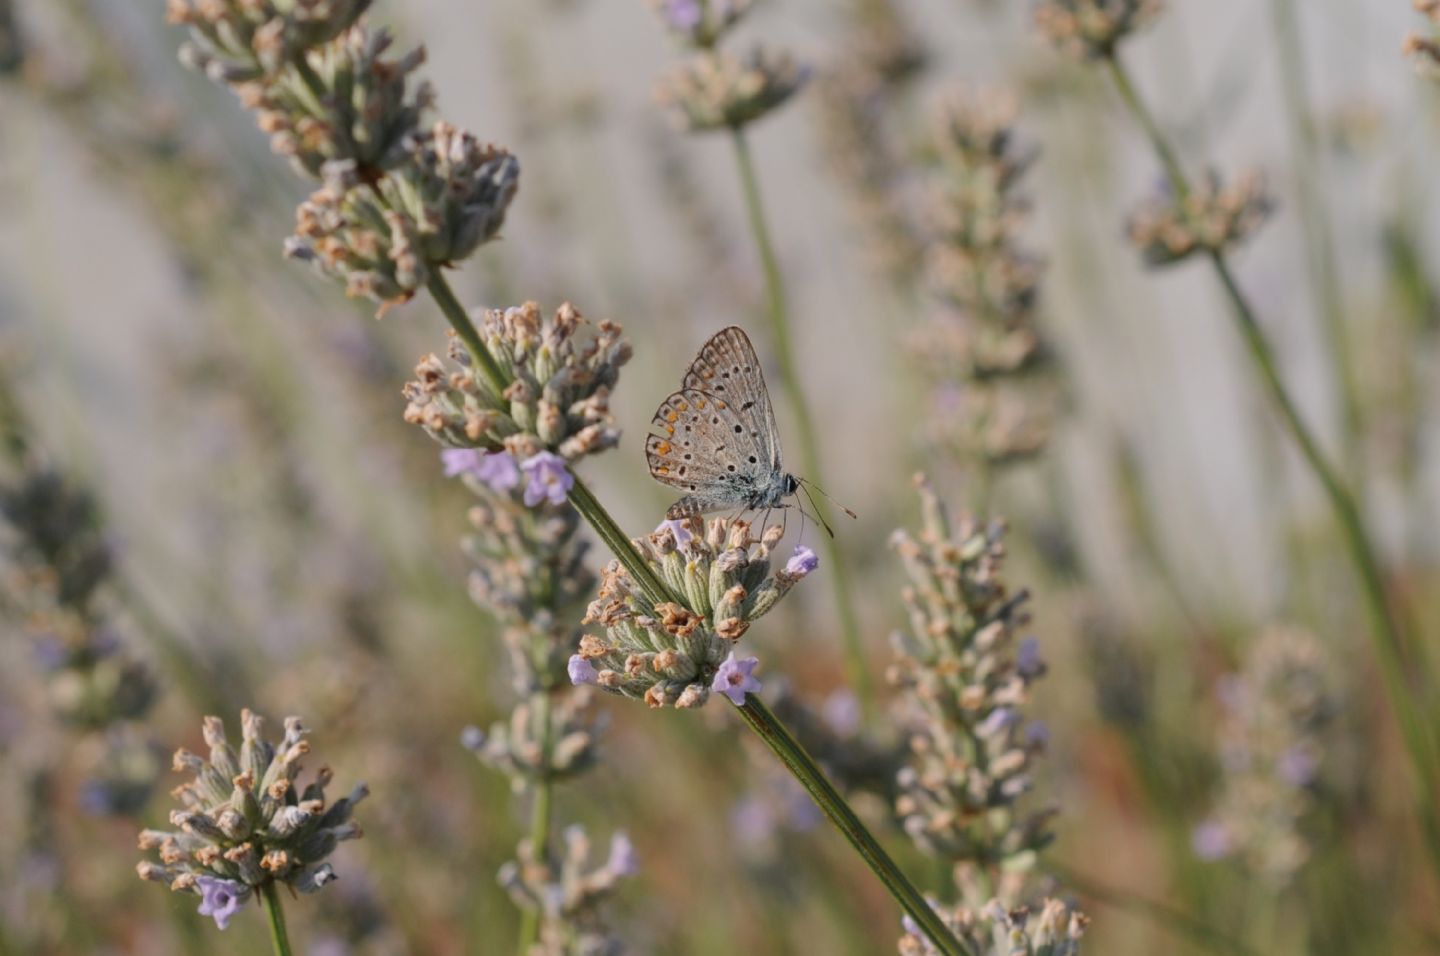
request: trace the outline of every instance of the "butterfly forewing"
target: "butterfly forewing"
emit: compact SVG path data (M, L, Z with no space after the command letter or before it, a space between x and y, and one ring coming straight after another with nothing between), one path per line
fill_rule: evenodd
M738 327L732 326L718 332L707 341L691 364L684 379L683 387L711 394L733 408L749 435L751 444L758 445L757 456L769 472L779 474L781 466L778 432L760 362L746 333Z

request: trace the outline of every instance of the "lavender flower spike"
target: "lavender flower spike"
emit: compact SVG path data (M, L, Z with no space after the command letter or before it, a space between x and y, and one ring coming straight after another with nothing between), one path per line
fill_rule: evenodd
M759 663L758 659L753 657L737 659L733 650L719 667L712 684L712 690L728 696L736 706L743 706L746 694L758 692L761 688L761 682L752 675Z
M567 670L569 678L574 685L588 684L593 685L597 684L599 674L590 661L578 654L574 654L569 659Z
M200 915L212 917L221 931L227 929L231 919L238 911L249 894L249 888L243 884L235 881L206 876L199 876L196 881L202 895L202 901L198 909Z
M543 501L557 506L565 503L568 492L575 482L568 469L564 459L554 453L542 451L526 459L521 466L527 480L523 500L526 507L533 507Z
M803 545L797 545L792 556L788 561L785 568L787 573L801 577L808 575L818 567L819 559L813 550Z

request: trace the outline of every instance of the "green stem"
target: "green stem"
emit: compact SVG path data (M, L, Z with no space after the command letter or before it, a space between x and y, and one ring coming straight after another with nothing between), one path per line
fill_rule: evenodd
M945 956L974 956L973 951L950 931L916 888L902 872L801 745L760 699L749 694L739 710L743 718L805 788L817 805L844 836L907 914L918 924L939 952Z
M260 894L267 917L272 947L275 956L292 956L292 950L289 942L283 910L278 894L276 881L270 880L261 885Z
M1355 498L1336 469L1326 457L1279 374L1275 353L1249 302L1236 281L1223 251L1213 250L1208 256L1223 286L1255 368L1266 391L1307 464L1322 487L1340 526L1347 553L1356 569L1371 622L1370 634L1390 703L1415 772L1420 825L1433 867L1440 873L1440 821L1434 817L1438 782L1434 729L1406 676L1407 669L1415 674L1417 683L1429 681L1430 673L1421 644L1410 641L1386 595L1380 564ZM1107 61L1112 78L1132 114L1146 132L1168 174L1174 194L1182 201L1190 194L1189 184L1173 150L1136 92L1119 58L1113 55Z
M497 397L501 396L509 383L505 374L481 339L477 330L440 270L440 265L432 266L426 286L450 324L467 347L482 374Z
M536 718L540 723L540 739L542 750L541 766L544 768L534 784L533 800L530 833L530 842L537 859L548 859L551 827L553 787L548 770L550 754L552 726L550 717L551 705L549 691L542 689L532 699L536 709ZM524 909L516 956L526 956L539 940L540 914L539 909Z
M571 503L626 569L652 605L670 602L685 604L684 600L672 595L664 583L643 559L627 535L623 532L580 477L572 472L573 484L568 494Z
M1320 311L1341 404L1342 460L1353 478L1360 478L1360 439L1363 432L1363 416L1358 378L1347 332L1339 265L1334 254L1333 235L1316 164L1322 155L1306 85L1306 65L1294 0L1271 0L1281 70L1282 90L1291 127L1290 145L1292 177L1297 191L1297 205L1305 240L1307 270Z
M806 474L818 483L821 478L819 448L813 419L803 393L791 335L785 289L771 238L750 150L742 128L733 127L732 139L749 221L765 275L771 336L779 363L781 383L789 398L798 432L801 465ZM847 679L857 696L866 722L870 723L874 715L874 688L865 659L858 619L854 607L847 565L832 534L820 535L821 548L832 579L841 631ZM828 510L822 501L812 501L822 520L828 520Z

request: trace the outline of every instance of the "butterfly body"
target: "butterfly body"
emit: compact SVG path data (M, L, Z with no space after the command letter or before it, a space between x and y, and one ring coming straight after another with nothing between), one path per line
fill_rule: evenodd
M688 493L667 510L667 517L673 519L733 508L763 510L786 507L784 500L796 492L800 480L784 470L781 461L778 433L758 357L743 329L729 326L706 342L686 373L682 388L665 399L651 422L659 433L647 437L646 450L650 473L657 480Z

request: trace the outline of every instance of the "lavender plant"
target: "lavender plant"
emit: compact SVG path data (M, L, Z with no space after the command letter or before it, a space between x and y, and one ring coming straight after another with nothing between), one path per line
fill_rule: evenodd
M365 294L389 304L406 300L423 284L442 310L462 345L453 352L461 369L453 374L432 358L422 362L419 382L408 388L409 416L459 451L484 452L487 457L468 457L477 471L504 468L488 456L506 454L526 477L522 499L528 506L569 501L613 551L643 599L647 617L671 603L692 618L700 618L687 599L666 584L566 461L599 450L607 440L595 417L612 379L584 375L597 352L580 352L567 368L560 345L551 350L521 309L497 314L482 335L440 272L492 236L514 191L513 168L468 162L469 148L454 162L466 175L427 171L438 160L426 149L424 136L415 131L402 137L408 157L387 169L363 162L342 136L331 139L341 150L321 165L328 181L314 200L322 210L341 209L341 215L324 219L318 234L309 229L309 213L302 208L300 240L288 249L345 278L351 294ZM202 12L182 2L171 8L172 19L193 25L201 52L220 51L249 66L235 74L204 63L219 80L294 86L306 94L292 102L278 96L266 101L290 112L297 130L301 112L323 123L341 96L343 69L322 76L316 69L322 57L350 58L371 47L355 34L347 45L337 33L317 37L305 23L267 5L246 11L208 6ZM793 737L752 693L754 662L729 658L715 670L747 721L806 788L900 904L946 956L968 951L946 928ZM399 96L375 96L357 113L386 130L395 128L381 116L403 108ZM257 40L256 14L282 39ZM418 206L409 183L449 182L439 190L422 189ZM516 884L531 888L565 884L545 875ZM543 850L538 842L530 844L530 859L540 860ZM377 63L369 66L369 74L393 75ZM367 31L361 20L348 21L350 31ZM250 38L237 46L230 37ZM469 224L457 232L447 225Z
M8 382L0 382L0 449L4 455L0 487L0 515L4 522L4 587L0 597L9 620L31 645L52 714L78 741L93 738L100 746L76 749L89 755L79 803L96 815L133 816L145 805L160 773L161 761L143 725L157 697L159 684L149 667L128 649L114 620L115 557L103 531L99 504L90 492L49 461L34 443L30 425Z
M513 382L499 408L476 377L463 348L451 348L452 371L433 355L423 360L405 391L410 400L405 416L443 443L494 442L496 451L461 446L441 452L447 474L461 476L477 499L469 514L472 532L464 544L475 565L470 578L470 596L500 621L518 699L509 717L484 732L469 727L463 740L484 762L508 776L514 791L532 798L530 834L500 872L501 882L524 911L519 947L520 953L620 953L623 946L605 930L598 905L637 865L627 836L615 834L610 859L596 870L588 867L589 839L578 825L566 827L563 853L553 846L553 787L593 765L598 733L589 691L567 690L566 663L576 644L575 622L595 578L585 565L586 544L577 537L581 518L567 503L571 462L613 446L619 438L608 409L608 395L631 352L617 325L602 321L595 331L569 303L547 318L530 302L521 308L485 312L479 325L481 335Z
M1361 503L1306 421L1280 373L1276 349L1233 271L1229 247L1249 230L1266 204L1253 188L1230 192L1228 201L1222 201L1220 188L1196 190L1168 134L1159 126L1139 94L1120 56L1121 41L1159 10L1154 0L1046 0L1037 11L1038 26L1063 50L1103 66L1133 119L1143 130L1155 156L1163 168L1174 205L1173 223L1183 223L1184 234L1176 248L1198 248L1221 284L1260 383L1326 497L1341 532L1344 547L1357 575L1370 621L1369 631L1386 687L1386 697L1400 729L1412 767L1417 808L1436 804L1440 777L1440 742L1435 733L1434 676L1425 647L1388 596L1382 566ZM1420 825L1433 869L1440 873L1440 825L1427 811L1420 811ZM1199 220L1189 218L1193 210L1203 214ZM1155 250L1154 244L1146 241L1144 250Z
M1036 378L1047 357L1035 317L1042 264L1021 245L1018 234L1027 214L1027 201L1017 188L1035 153L1021 145L1013 129L1019 104L1012 94L995 90L964 89L946 99L937 113L933 140L943 168L935 184L926 263L928 282L942 304L911 337L910 350L925 375L937 413L927 417L929 442L970 466L982 502L992 468L1031 457L1044 448L1049 436L1052 400Z
M918 538L899 530L891 540L911 581L903 593L910 625L892 639L897 657L887 676L901 692L902 721L909 734L911 758L901 775L896 810L908 835L926 852L952 865L959 901L942 912L947 924L978 953L1076 953L1088 919L1056 899L1034 905L1040 852L1053 839L1048 826L1053 807L1026 808L1024 798L1033 788L1033 765L1049 738L1045 725L1025 719L1031 688L1047 671L1036 638L1019 636L1028 623L1028 591L1010 592L1001 576L1005 525L964 516L954 523L927 481L917 478L924 520ZM902 954L930 952L909 926L900 946Z
M289 956L291 950L277 883L304 894L315 893L338 877L327 859L339 843L363 835L352 817L355 806L369 794L363 783L330 804L324 795L333 773L323 767L302 790L299 781L302 758L309 754L308 731L297 716L286 718L284 738L277 744L264 739L264 719L248 710L241 713L242 741L238 750L229 743L220 717L206 717L202 730L209 749L208 760L183 748L174 755L175 770L192 772L196 777L173 792L184 807L169 814L174 831L142 830L139 839L140 850L157 852L158 861L144 860L136 868L141 878L167 885L173 891L200 896L199 915L212 917L221 931L253 896L263 901L276 956Z
M1295 628L1275 627L1264 632L1250 652L1243 672L1226 678L1216 689L1223 715L1218 738L1222 779L1210 815L1193 830L1194 851L1205 860L1229 859L1273 886L1282 887L1292 882L1311 855L1311 833L1326 746L1325 731L1334 716L1336 705L1324 653L1314 636Z
M780 368L780 382L794 410L799 440L799 459L804 474L820 482L819 446L813 416L803 394L792 338L786 292L766 218L747 138L747 127L788 101L809 78L810 70L796 65L788 55L767 53L758 48L739 60L718 45L750 9L750 2L726 0L651 0L665 27L691 57L658 85L657 99L670 107L682 129L693 132L725 129L729 131L746 204L748 219L765 276L771 337ZM848 682L856 689L867 715L871 711L873 692L848 579L848 571L833 538L821 538L821 548L833 578L843 640ZM817 503L822 520L826 517L823 503Z

